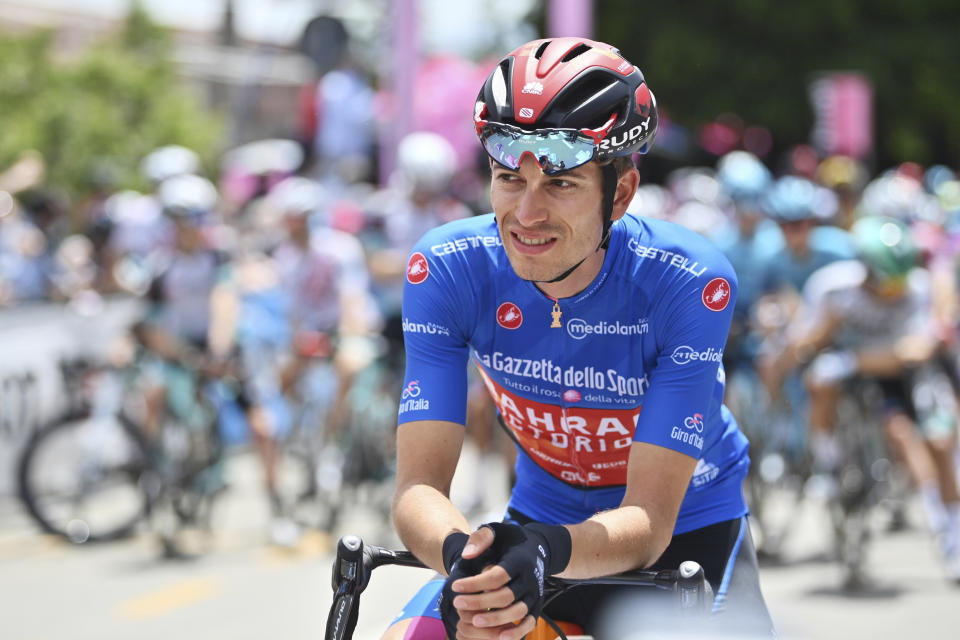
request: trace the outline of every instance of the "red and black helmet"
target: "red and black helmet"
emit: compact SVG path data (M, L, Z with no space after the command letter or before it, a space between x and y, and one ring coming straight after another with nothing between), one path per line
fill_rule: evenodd
M640 70L622 57L617 49L607 44L581 38L565 37L532 41L519 47L501 60L485 82L478 96L475 113L477 132L491 156L500 161L483 134L498 125L519 129L527 135L547 130L565 130L593 140L594 147L592 159L599 160L647 152L656 134L658 122L656 101Z

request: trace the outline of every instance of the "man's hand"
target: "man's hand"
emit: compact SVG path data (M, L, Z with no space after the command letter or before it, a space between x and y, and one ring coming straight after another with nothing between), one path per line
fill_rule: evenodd
M933 358L936 352L937 342L932 336L918 335L908 335L897 340L894 346L894 353L902 366L908 368L913 368L921 366Z
M571 550L570 534L564 527L534 523L524 526L501 523L492 523L483 526L468 538L459 562L455 564L445 585L441 603L441 610L448 633L462 639L489 639L518 640L534 628L542 607L545 577L561 572L569 561Z
M462 552L462 559L453 566L443 591L441 610L448 635L462 640L476 639L519 640L536 626L535 619L529 615L526 604L517 601L509 587L510 577L504 568L490 563L495 561L492 547L495 536L493 530L487 526L483 526L470 535Z

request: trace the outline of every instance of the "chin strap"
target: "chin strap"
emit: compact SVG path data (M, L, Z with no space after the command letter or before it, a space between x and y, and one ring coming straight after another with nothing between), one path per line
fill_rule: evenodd
M602 177L602 205L603 223L602 238L595 251L608 249L611 232L613 205L618 181L616 170L612 164L601 165ZM550 280L528 280L532 282L553 283L561 281L573 273L589 256L589 254L558 276Z

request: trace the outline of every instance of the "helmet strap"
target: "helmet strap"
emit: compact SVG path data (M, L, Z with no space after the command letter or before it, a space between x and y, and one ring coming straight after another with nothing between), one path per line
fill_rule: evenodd
M611 162L601 166L602 176L602 184L603 194L602 199L603 231L602 238L598 249L608 249L612 224L612 216L615 196L618 183L618 178L616 169Z

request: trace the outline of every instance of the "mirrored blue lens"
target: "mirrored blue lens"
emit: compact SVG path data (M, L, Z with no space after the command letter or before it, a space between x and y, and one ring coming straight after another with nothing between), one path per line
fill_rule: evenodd
M537 161L544 172L550 174L569 170L586 163L595 157L596 147L592 139L573 130L546 130L528 133L518 129L490 125L483 131L481 138L487 153L497 162L510 169L517 170L524 154L530 153Z

